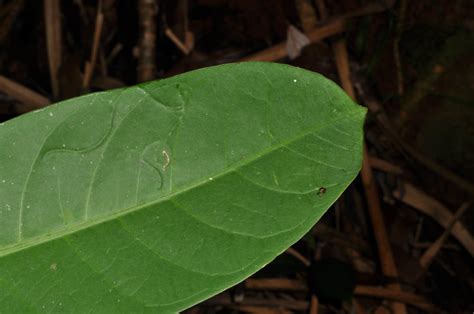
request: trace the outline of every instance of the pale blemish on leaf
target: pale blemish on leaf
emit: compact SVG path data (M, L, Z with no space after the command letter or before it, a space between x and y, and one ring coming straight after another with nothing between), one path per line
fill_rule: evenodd
M164 151L163 149L162 154L164 158L164 162L162 168L164 172L170 163L170 159L169 155L165 149Z

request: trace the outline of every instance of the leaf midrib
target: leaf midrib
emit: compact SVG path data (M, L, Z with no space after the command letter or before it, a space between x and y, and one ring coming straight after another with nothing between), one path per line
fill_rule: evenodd
M158 200L149 202L138 206L126 208L110 215L96 217L94 220L87 221L74 225L74 228L62 230L54 233L34 237L22 243L17 243L0 249L0 258L52 241L96 226L119 218L157 204L163 203L174 197L185 193L212 181L208 177L202 180L183 188L179 191L174 192L167 195ZM250 158L243 159L232 167L227 168L223 172L212 177L213 180L220 178L269 154L312 133L316 132L328 126L341 120L347 119L364 114L360 107L354 110L349 112L345 115L321 125L316 128L301 132L300 134L276 145L270 146L254 156Z

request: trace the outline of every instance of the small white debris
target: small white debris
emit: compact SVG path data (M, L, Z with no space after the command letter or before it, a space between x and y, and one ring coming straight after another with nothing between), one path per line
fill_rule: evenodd
M55 115L51 112L50 111L49 116L53 117L51 116L53 116Z
M164 172L170 163L170 159L169 154L165 151L167 150L163 150L162 153L163 157L164 155L165 161L162 167L162 168Z
M295 79L292 81L296 83L297 81L297 79Z

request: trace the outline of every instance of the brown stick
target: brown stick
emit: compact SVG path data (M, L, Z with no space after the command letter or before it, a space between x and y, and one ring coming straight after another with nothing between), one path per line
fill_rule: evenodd
M384 131L400 149L406 152L424 166L434 172L447 181L453 183L463 190L467 192L472 196L474 196L474 184L449 170L449 169L422 153L412 146L401 139L392 123L385 113L382 106L369 92L368 85L363 77L359 76L357 78L357 85L358 93L369 110L377 118L377 122Z
M459 187L467 192L472 196L474 196L474 184L471 182L461 177L454 173L450 170L419 151L412 146L403 141L400 141L402 148L406 151L420 163L429 169L433 171L439 175L446 180L455 184Z
M246 305L242 305L238 304L239 305L232 306L230 307L237 310L240 312L242 312L250 314L291 314L294 312L284 309L280 308L276 308L261 306Z
M319 302L317 297L315 297L317 296L313 294L311 295L310 306L310 314L317 314L318 312L318 308Z
M254 54L247 56L239 61L275 61L287 57L286 43L284 42ZM339 19L331 22L321 27L306 34L310 41L312 43L316 42L344 31L344 20Z
M279 298L273 298L265 299L259 298L245 297L243 301L239 303L239 306L262 306L272 308L283 308L291 310L303 311L307 311L309 307L309 301L291 300ZM230 297L229 294L219 294L212 298L207 300L202 303L203 306L216 305L237 306Z
M310 265L310 261L296 250L291 247L287 249L286 252L287 253L291 255L300 261L306 266L309 267Z
M349 61L346 44L344 39L341 39L334 42L332 46L333 46L333 50L336 64L341 84L343 88L350 97L354 100L356 100L355 91L352 82L350 74Z
M445 228L449 228L449 222L453 220L453 215L448 208L438 201L409 183L404 183L402 189L396 190L393 192L393 196L397 199L425 214L432 218ZM460 221L454 223L452 230L453 236L461 243L472 256L474 256L474 241L473 237L467 229L463 225Z
M28 111L37 109L41 108L50 104L50 100L47 98L26 87L7 78L1 75L0 76L0 91L12 97L29 106L29 109L23 111Z
M307 33L316 28L316 21L317 23L316 13L310 1L308 0L296 0L295 2L296 8L298 12L299 18L304 32Z
M265 290L288 291L296 291L305 292L308 290L307 286L305 282L300 280L294 280L283 278L272 278L256 279L250 278L245 281L245 287L249 289L256 290Z
M374 234L377 244L381 267L384 275L391 277L398 277L398 271L396 267L393 254L387 233L382 213L377 189L375 184L369 160L367 148L364 144L364 155L361 173L362 181L365 188L368 205L369 214L371 218ZM355 92L351 81L350 74L347 50L345 40L341 39L333 44L335 59L341 83L344 89L351 98L355 99ZM393 309L396 314L403 314L407 313L406 307L403 303L397 302L393 302ZM401 291L401 286L397 283L389 285L393 290L399 292Z
M391 289L375 286L361 285L357 285L355 289L354 294L358 296L362 296L395 300L409 304L425 310L430 309L430 312L435 312L436 307L430 303L427 299L422 296L409 292L398 292ZM286 278L256 279L250 278L245 281L245 285L246 289L257 290L284 291L303 292L307 292L308 288L305 282L301 280L287 279Z
M401 61L399 44L401 36L403 32L404 19L407 4L407 0L400 0L399 16L396 31L395 37L393 43L394 60L395 62L397 77L397 82L399 96L404 94L404 83L402 66Z
M103 24L104 16L102 12L102 2L100 1L98 5L96 18L94 34L93 39L93 44L90 58L88 62L86 62L85 71L83 82L83 88L86 89L89 87L92 77L96 63L99 46L102 29Z
M352 17L360 16L372 14L384 11L393 6L395 0L387 0L385 4L377 2L370 3L366 6L358 10L341 15L335 18L323 25L305 34L310 39L310 43L314 43L326 38L344 31L345 22ZM284 42L264 50L241 59L240 61L275 61L287 57L286 43ZM317 3L319 11L327 12L323 1L318 1Z
M62 46L61 41L61 21L60 0L44 0L44 19L46 30L46 34L47 48L49 67L52 90L54 98L59 97L59 87L58 70L61 64L61 50Z
M369 214L371 219L378 250L380 262L383 274L390 277L398 277L398 271L395 264L393 254L385 226L383 215L382 215L378 193L368 159L367 149L364 145L364 156L361 174L362 179L366 193ZM395 302L393 305L393 309L395 313L406 313L406 308L403 303ZM391 284L390 287L394 292L400 292L401 288L399 284Z
M376 169L382 171L398 175L402 175L403 174L403 170L402 168L387 161L373 156L369 156L369 162L371 166L372 169Z
M320 18L320 19L325 20L327 19L328 15L326 5L324 0L316 0L316 6L318 10Z
M139 42L139 52L137 73L139 82L149 81L155 78L155 72L156 68L155 63L155 52L156 30L156 23L155 18L158 12L158 6L155 0L141 0L138 2L140 41Z
M183 54L187 55L190 53L190 49L178 38L170 28L166 28L165 33L165 34L177 47Z
M430 313L436 313L441 311L428 301L423 297L409 292L398 291L394 291L393 289L382 288L382 287L357 285L355 289L355 294L359 296L363 296L380 298L392 300L409 304L424 310Z
M452 229L456 223L465 211L466 209L470 207L471 203L463 203L453 216L449 222L448 226L443 233L424 253L419 260L420 264L423 268L427 269L438 253L447 239L451 233Z

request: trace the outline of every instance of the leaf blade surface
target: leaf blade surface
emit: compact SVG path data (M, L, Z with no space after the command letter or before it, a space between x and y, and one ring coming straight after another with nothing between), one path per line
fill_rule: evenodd
M314 73L284 65L265 63L243 63L217 66L138 86L80 97L20 117L0 126L0 208L0 290L9 292L0 301L0 308L18 311L66 310L79 311L143 311L176 312L224 289L258 270L297 240L311 227L352 181L361 166L362 128L365 111L355 104L333 83Z

